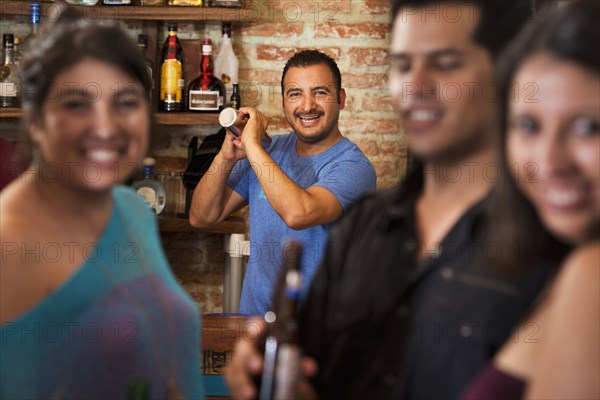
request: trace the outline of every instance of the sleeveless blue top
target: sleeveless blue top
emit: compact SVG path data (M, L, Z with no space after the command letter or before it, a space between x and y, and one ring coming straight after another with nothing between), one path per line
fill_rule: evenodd
M98 242L74 245L74 251L86 251L86 261L61 287L17 319L0 327L0 399L65 399L84 398L113 399L132 397L137 394L152 399L167 399L177 393L181 398L196 399L204 397L200 363L200 313L198 307L177 282L171 271L161 246L156 220L142 198L128 188L120 186L113 189L114 204L111 217Z

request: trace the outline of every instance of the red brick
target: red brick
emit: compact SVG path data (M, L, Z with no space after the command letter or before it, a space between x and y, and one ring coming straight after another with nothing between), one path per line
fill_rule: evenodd
M301 34L303 30L303 25L300 23L258 23L256 24L252 24L244 25L241 29L241 36L252 36L275 37L280 38L297 36Z
M399 177L401 174L400 164L398 160L392 161L373 161L372 163L376 171L378 177Z
M268 45L257 45L256 52L258 60L286 61L290 58L297 52L308 49L312 49L313 48L283 47ZM331 48L320 48L318 49L336 60L339 60L341 50L335 47Z
M393 111L392 103L391 98L387 93L382 91L381 93L376 93L365 94L362 100L361 105L361 110L366 111L386 112Z
M314 33L315 38L348 38L371 39L386 39L389 29L387 24L369 24L365 23L351 24L325 23L315 24Z
M391 155L401 157L406 157L407 153L407 148L405 143L394 141L382 141L379 145L379 149L382 155Z
M372 66L389 65L389 53L387 47L385 48L351 48L348 53L350 60L352 66Z
M363 140L355 142L356 144L366 156L374 156L379 154L379 152L377 144L374 140Z
M366 0L363 7L361 7L361 14L389 14L391 9L391 2L384 0Z
M349 119L340 119L340 128L343 134L358 133L362 133L366 134L370 133L383 134L390 134L397 135L399 132L398 122L395 120L390 120L380 119L376 120L370 119Z
M342 78L344 83L344 87L348 88L369 89L379 89L387 91L387 86L388 74L351 74L345 73Z

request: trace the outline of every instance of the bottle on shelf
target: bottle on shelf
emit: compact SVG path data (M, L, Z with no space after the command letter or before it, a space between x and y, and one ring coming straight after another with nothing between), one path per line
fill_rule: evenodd
M170 6L193 6L202 7L205 5L203 0L167 0L167 4Z
M22 41L20 37L16 36L15 35L14 39L13 60L16 66L19 67L21 63L23 58L22 47Z
M183 100L182 96L184 87L184 80L183 76L184 64L183 49L177 35L177 23L168 23L168 36L163 46L161 54L160 81L160 87L159 110L166 112L182 111L183 107Z
M153 86L154 88L153 73L153 64L152 60L149 59L147 55L148 41L148 35L146 34L138 34L137 44L140 49L144 55L146 62L146 67L148 71L149 76Z
M21 106L21 80L17 73L17 67L14 62L14 35L11 33L5 33L3 36L3 46L4 58L3 63L0 67L0 108L16 108Z
M188 107L189 111L202 112L218 112L223 109L225 94L225 87L222 81L215 76L214 71L214 63L212 59L212 42L210 38L207 38L203 41L199 75L188 85Z
M38 35L41 20L40 15L40 2L30 2L30 16L29 20L31 29L29 35L25 39L25 44L29 41L34 37Z
M222 39L220 51L215 60L215 73L218 78L222 80L226 87L226 99L229 99L232 93L233 87L233 82L238 82L238 73L239 63L232 46L231 25L230 23L222 23Z
M102 4L105 5L131 5L133 1L129 0L102 0Z
M260 384L259 399L263 400L280 399L290 399L297 398L297 387L300 377L301 350L299 344L298 308L300 292L302 285L301 264L302 246L296 242L288 242L284 248L284 254L283 265L273 301L273 311L268 311L265 315L268 335L265 342L263 372Z
M150 207L156 214L160 214L164 210L166 194L163 184L154 178L154 167L156 163L155 158L148 157L143 159L143 170L144 178L134 182L131 186L138 194L142 196Z
M142 6L165 6L167 5L166 0L139 0L139 5Z
M230 106L235 109L239 109L242 105L241 98L239 90L239 84L235 81L232 86L232 91L230 99Z

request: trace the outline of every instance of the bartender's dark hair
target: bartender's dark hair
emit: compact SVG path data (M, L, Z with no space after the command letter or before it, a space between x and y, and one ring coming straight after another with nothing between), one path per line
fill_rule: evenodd
M340 71L335 61L331 57L324 53L317 50L303 50L293 55L286 63L283 70L281 81L281 85L282 95L284 92L284 80L288 70L292 67L305 67L322 64L326 64L331 71L335 81L333 82L336 92L338 104L340 100L340 92L342 88L342 80Z
M92 20L86 19L76 8L63 4L59 6L60 13L55 22L45 27L41 33L31 40L27 47L22 65L21 74L23 85L23 107L28 109L35 121L40 118L42 107L51 89L56 76L66 69L87 58L95 59L117 67L142 85L147 99L150 95L152 86L151 79L147 71L144 58L140 50L129 35L115 23L106 21L100 24Z
M488 50L493 59L497 58L503 49L515 36L532 14L532 7L529 0L467 0L463 1L451 0L393 0L392 7L392 27L399 13L407 9L417 9L434 10L440 12L446 10L450 7L468 6L478 9L480 13L480 20L473 36L475 42ZM436 7L442 8L435 10Z
M497 144L501 164L502 176L493 193L491 214L490 218L493 223L491 234L495 241L505 248L525 250L531 255L541 257L561 254L566 249L553 236L546 232L533 206L519 190L508 165L507 152L508 117L513 81L520 67L533 56L539 54L548 54L557 59L574 63L598 76L600 72L600 55L594 43L600 42L600 26L597 21L600 14L600 4L594 1L583 1L573 3L561 8L522 32L516 41L511 44L503 55L499 66L500 84L501 128ZM598 236L598 222L591 221L590 236ZM507 259L503 261L509 268L511 260Z

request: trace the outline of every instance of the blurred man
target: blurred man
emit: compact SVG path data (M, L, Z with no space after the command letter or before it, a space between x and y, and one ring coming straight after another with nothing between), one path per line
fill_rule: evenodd
M366 198L339 221L331 233L323 264L315 276L300 322L304 351L318 366L306 359L305 374L312 377L311 386L321 398L399 398L442 399L457 398L463 388L494 354L526 311L552 270L538 266L532 274L507 276L489 266L497 250L485 238L486 197L491 188L495 161L492 139L497 128L494 95L494 58L528 18L528 1L476 1L468 2L400 0L393 2L390 83L392 99L406 132L409 150L418 161L401 186ZM260 373L262 361L255 348L243 341L226 375L234 396L249 398L256 393L250 375Z

